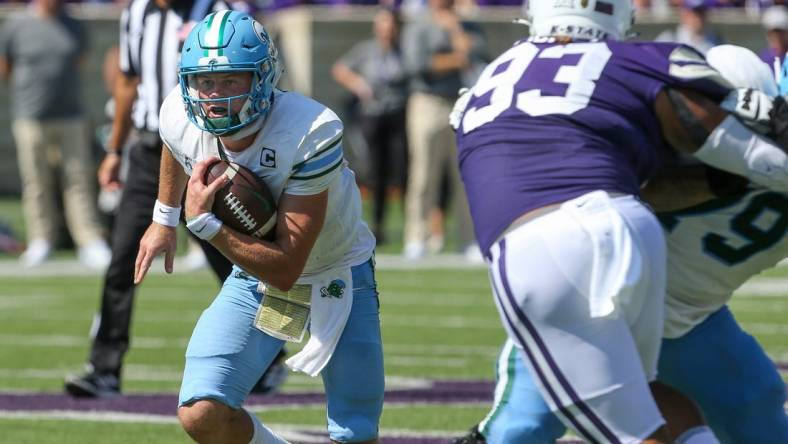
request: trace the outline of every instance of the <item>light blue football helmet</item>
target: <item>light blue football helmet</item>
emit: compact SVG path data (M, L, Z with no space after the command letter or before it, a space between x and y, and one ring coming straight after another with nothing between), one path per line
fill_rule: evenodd
M200 129L216 135L230 135L258 119L265 118L272 104L274 89L282 73L282 69L276 48L262 25L247 13L235 11L219 11L209 15L193 28L183 45L178 73L182 96L190 120ZM210 73L227 73L229 72L251 72L253 76L250 91L241 95L214 99L200 98L195 88L191 84L195 75ZM220 118L209 118L203 108L207 103L228 108L228 115ZM243 108L236 114L230 114L231 104L236 100L244 101Z

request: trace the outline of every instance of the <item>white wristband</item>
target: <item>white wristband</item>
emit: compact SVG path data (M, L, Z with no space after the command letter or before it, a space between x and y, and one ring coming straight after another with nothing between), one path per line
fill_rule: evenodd
M220 230L223 224L213 213L203 213L192 219L187 220L186 226L194 235L203 240L211 240Z
M155 203L152 219L155 222L162 225L170 227L176 227L179 223L181 208L179 207L171 207L162 203L157 199Z

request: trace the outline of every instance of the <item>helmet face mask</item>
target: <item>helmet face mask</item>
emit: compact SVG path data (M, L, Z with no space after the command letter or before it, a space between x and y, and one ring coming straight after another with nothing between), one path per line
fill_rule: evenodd
M268 99L256 100L253 86L260 83L252 71L240 72L219 72L190 74L185 76L188 100L184 100L191 119L198 122L198 126L205 126L205 130L220 135L229 134L235 131L231 128L240 128L242 122L251 121L260 111L268 106ZM238 76L242 73L247 75Z
M534 37L568 37L576 39L599 40L623 40L627 37L634 20L634 9L631 0L526 0L525 11L527 19L530 23L530 34Z
M200 129L219 136L229 136L255 121L266 117L271 108L275 86L282 72L275 46L262 25L247 14L235 11L219 11L208 16L192 29L183 46L179 68L179 78L181 93L189 119ZM251 72L251 84L248 90L221 97L214 95L208 97L200 94L196 80L211 74L231 74ZM211 111L225 109L226 115Z

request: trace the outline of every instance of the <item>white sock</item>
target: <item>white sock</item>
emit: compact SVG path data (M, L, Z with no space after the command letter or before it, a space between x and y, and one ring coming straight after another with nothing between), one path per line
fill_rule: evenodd
M252 438L249 444L290 444L286 441L278 436L269 428L262 424L256 415L244 409L252 421L254 430Z
M698 426L690 429L681 434L675 441L675 444L719 444L719 442L711 430L708 426Z

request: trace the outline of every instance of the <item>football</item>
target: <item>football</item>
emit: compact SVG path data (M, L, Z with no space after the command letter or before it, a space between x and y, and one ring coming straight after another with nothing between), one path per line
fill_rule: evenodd
M264 181L249 169L239 164L222 160L217 160L208 167L204 179L205 183L209 184L223 175L227 176L229 180L227 184L216 192L212 211L225 225L242 233L266 240L272 240L275 232L274 227L276 223L276 204L270 191Z

